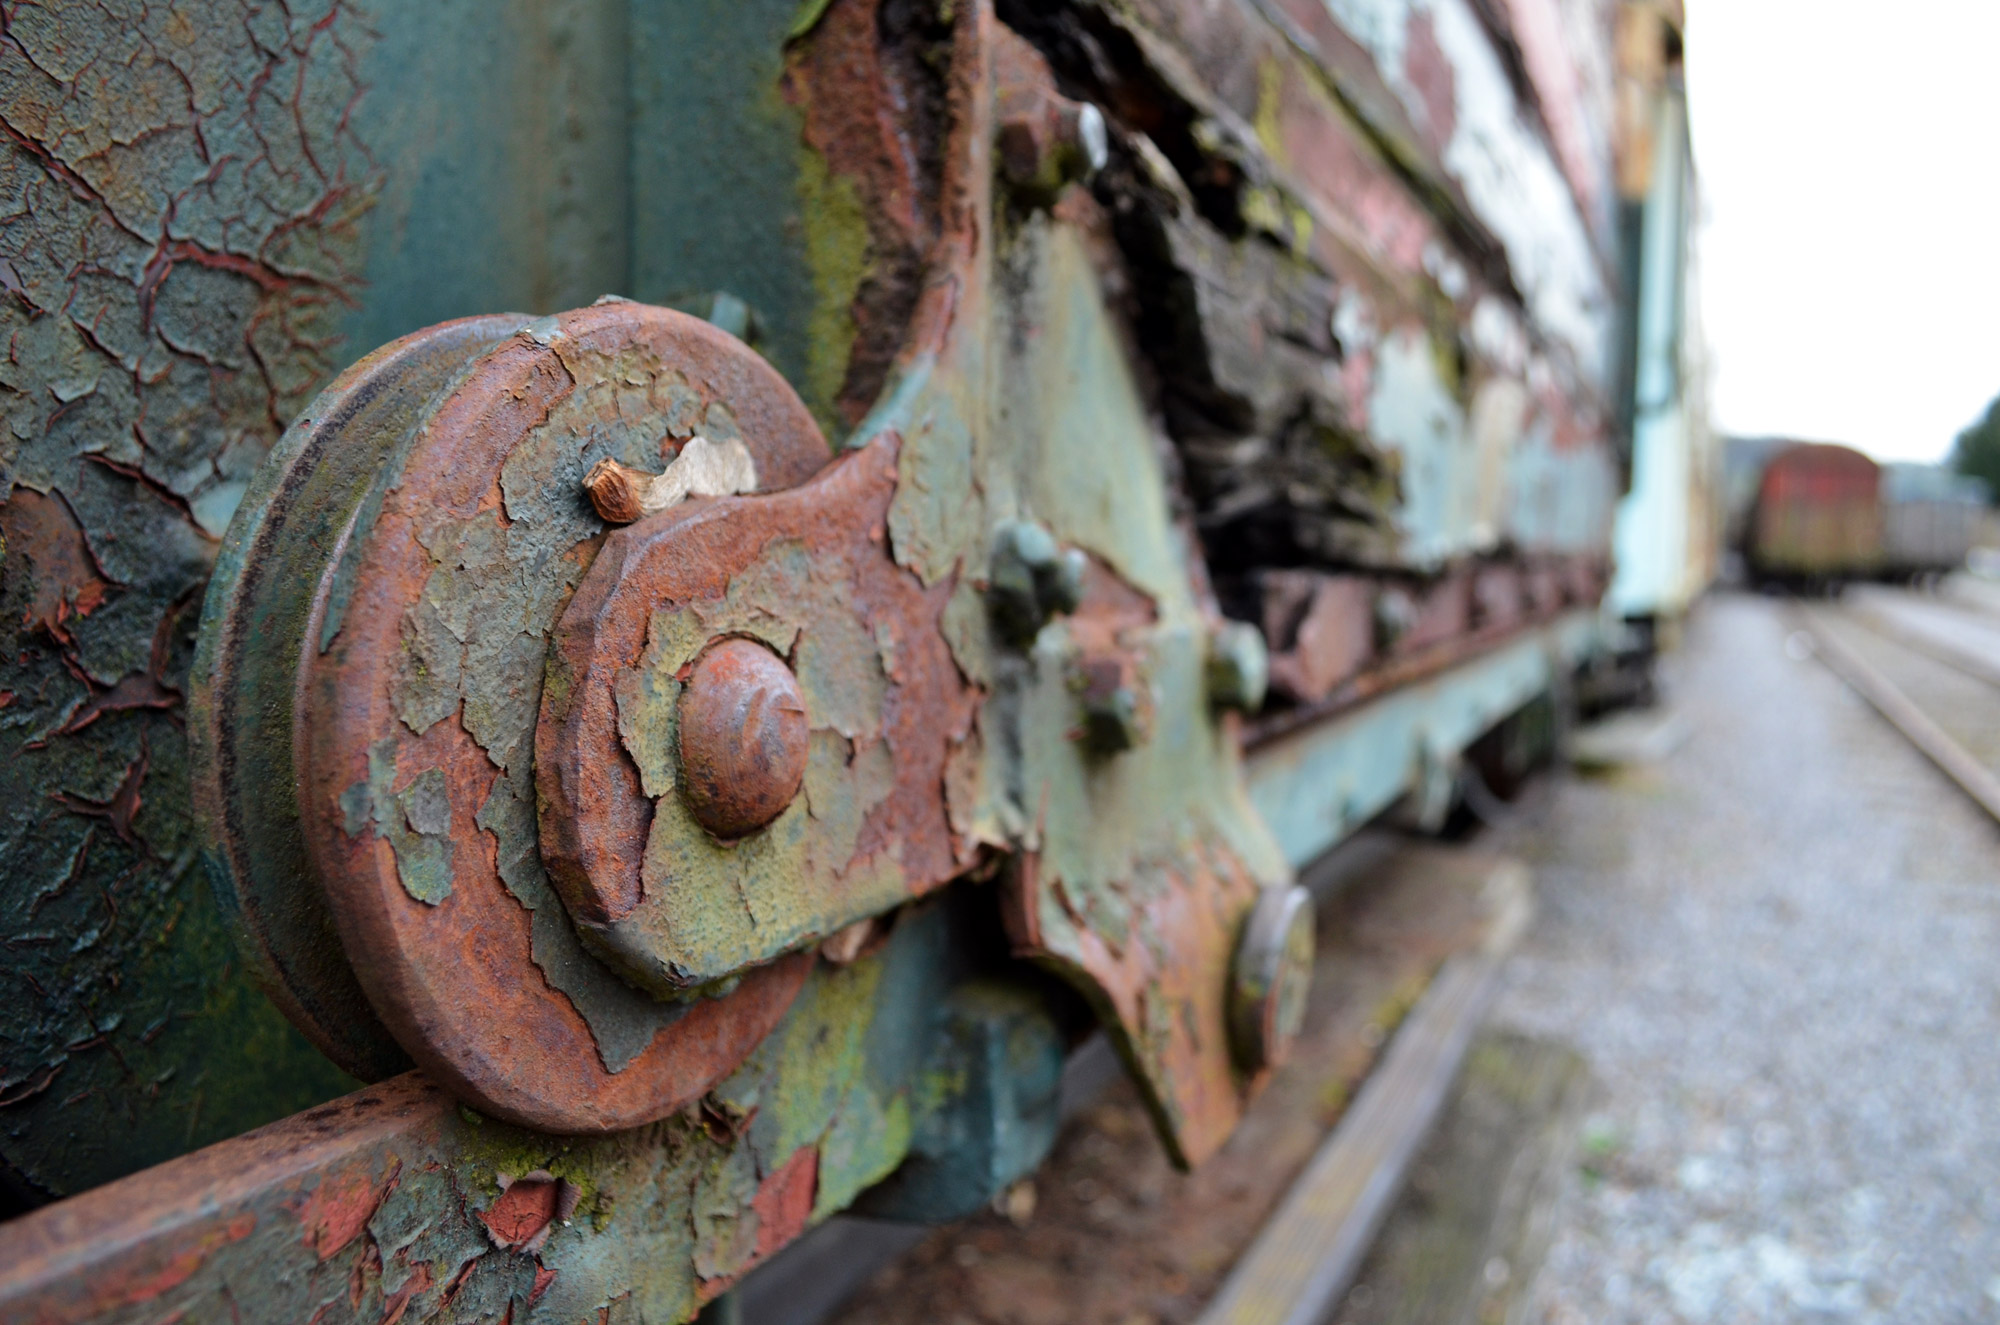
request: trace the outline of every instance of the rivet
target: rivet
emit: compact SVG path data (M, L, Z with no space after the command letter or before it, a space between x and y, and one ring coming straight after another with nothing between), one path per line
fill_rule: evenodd
M771 822L793 801L802 782L808 756L809 724L803 696L793 671L767 647L748 639L727 638L707 649L697 661L679 702L680 794L696 821L719 839L737 839Z
M1117 657L1084 661L1078 667L1075 684L1081 693L1083 721L1079 735L1083 744L1094 753L1107 756L1122 753L1143 744L1150 734L1153 716L1149 695L1128 662Z
M1231 974L1230 1021L1232 1045L1240 1065L1252 1073L1279 1066L1286 1060L1302 1027L1315 959L1315 916L1310 894L1299 886L1265 887L1253 906L1238 943Z
M1080 550L1062 550L1049 530L1031 521L1014 520L1002 523L996 530L989 568L988 599L996 628L1007 642L1025 648L1053 615L1072 612L1081 604L1086 562Z

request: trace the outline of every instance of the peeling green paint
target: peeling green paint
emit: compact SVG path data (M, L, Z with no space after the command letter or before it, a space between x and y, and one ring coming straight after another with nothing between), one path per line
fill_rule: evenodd
M880 730L891 648L858 617L843 571L816 563L798 541L772 543L759 563L732 581L724 598L660 609L649 621L645 652L615 683L620 738L656 805L642 865L644 899L616 930L589 930L591 943L645 987L671 991L715 982L898 902L904 894L894 846L860 861L853 858L864 819L893 789L894 769ZM700 828L676 791L678 676L711 640L729 636L754 637L790 659L805 701L811 733L804 792L767 827L739 841L720 843Z
M393 789L399 777L395 737L384 737L369 748L369 778L352 784L341 794L340 803L348 836L357 837L372 828L374 836L388 841L396 857L400 881L413 899L432 905L440 903L452 892L450 822L450 803L443 772L435 767L418 772L401 791Z

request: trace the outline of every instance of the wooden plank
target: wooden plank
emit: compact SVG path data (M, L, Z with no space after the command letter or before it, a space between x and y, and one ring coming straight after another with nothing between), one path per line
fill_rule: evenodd
M1395 1037L1384 1060L1202 1316L1200 1325L1313 1325L1325 1318L1345 1293L1405 1182L1412 1162L1439 1115L1492 994L1499 965L1526 923L1531 907L1528 872L1516 862L1499 864L1486 886L1504 897L1503 910L1482 947L1451 958Z

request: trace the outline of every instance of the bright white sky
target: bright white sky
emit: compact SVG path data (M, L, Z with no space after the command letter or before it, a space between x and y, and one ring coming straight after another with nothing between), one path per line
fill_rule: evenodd
M1686 61L1695 158L1703 193L1701 301L1712 356L1714 425L1723 433L1846 442L1885 459L1935 460L2000 390L2000 0L1687 0Z

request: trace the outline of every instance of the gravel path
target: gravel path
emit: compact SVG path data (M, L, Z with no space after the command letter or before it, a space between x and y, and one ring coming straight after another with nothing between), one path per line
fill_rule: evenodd
M1768 600L1722 597L1708 604L1666 672L1667 695L1692 726L1692 738L1662 765L1562 784L1531 817L1497 835L1536 866L1542 913L1509 970L1496 1018L1501 1024L1575 1045L1603 1088L1529 1315L1548 1322L2000 1321L2000 831L1816 661L1788 656L1783 609Z

